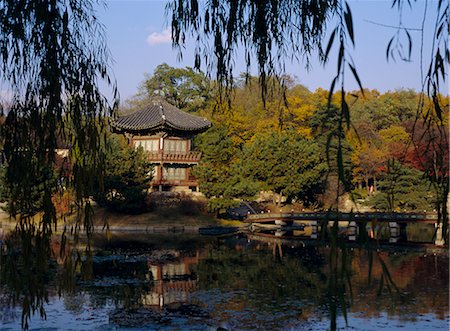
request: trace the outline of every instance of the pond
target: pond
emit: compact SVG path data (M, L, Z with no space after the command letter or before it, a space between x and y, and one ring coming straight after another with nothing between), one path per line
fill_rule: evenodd
M61 246L61 237L53 236L48 254L53 257L48 261L38 258L39 240L34 240L31 248L23 244L23 236L9 242L5 240L1 264L2 280L0 298L1 330L20 330L23 326L33 330L296 330L448 330L449 322L448 251L404 246L396 248L369 248L339 244L302 242L301 244L277 243L242 234L219 237L210 237L191 234L129 234L95 235L90 242L90 248L83 239L76 245L70 241ZM20 256L28 249L29 256Z

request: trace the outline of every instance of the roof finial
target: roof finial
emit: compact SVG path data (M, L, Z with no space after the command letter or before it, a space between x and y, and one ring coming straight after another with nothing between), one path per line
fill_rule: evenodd
M166 116L165 116L163 107L160 101L159 104L159 108L161 116L164 122L166 120Z

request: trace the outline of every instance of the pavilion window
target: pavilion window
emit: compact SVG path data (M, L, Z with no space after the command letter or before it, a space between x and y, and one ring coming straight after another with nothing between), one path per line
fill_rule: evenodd
M163 179L168 180L185 180L186 178L186 168L165 167L164 167L163 170Z
M164 151L168 153L186 153L187 149L187 145L185 140L176 140L168 139L164 141Z
M136 148L141 147L145 150L143 151L153 152L157 152L159 149L159 140L151 139L147 140L136 140L135 139L134 144Z

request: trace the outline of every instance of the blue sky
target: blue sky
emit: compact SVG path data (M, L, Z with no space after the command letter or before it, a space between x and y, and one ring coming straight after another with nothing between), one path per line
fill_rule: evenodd
M98 9L98 15L106 30L108 44L114 61L113 70L122 100L125 100L137 93L139 85L144 79L146 74L151 74L156 66L164 62L176 67L194 66L193 43L187 43L183 56L183 61L179 61L177 50L171 49L170 32L166 27L171 24L165 16L166 1L131 1L116 0L107 2L107 9ZM391 1L349 0L354 20L356 45L352 55L364 87L384 91L405 88L420 90L420 31L410 31L413 41L413 53L411 62L393 61L386 62L386 46L396 30L377 24L398 25L398 13L396 9L391 9ZM296 77L296 81L312 90L320 87L328 89L336 70L335 59L331 60L325 68L313 61L313 68L307 73L302 63L287 64L287 73ZM421 28L425 0L420 0L413 4L413 10L406 6L403 13L403 25L409 28ZM436 0L430 0L427 8L428 18L425 25L424 63L428 62L431 50L431 36L433 31ZM346 79L346 88L350 90L357 89L357 83L352 79ZM237 59L238 67L233 71L237 72L245 70L244 66L239 67L240 59Z

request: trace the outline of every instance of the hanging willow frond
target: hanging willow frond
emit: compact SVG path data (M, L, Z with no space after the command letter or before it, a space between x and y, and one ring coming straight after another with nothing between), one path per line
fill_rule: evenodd
M201 65L205 65L210 73L214 68L216 72L216 78L227 90L233 86L234 80L233 69L238 48L242 48L244 60L247 66L247 75L252 64L256 63L258 69L263 99L267 91L268 76L282 76L284 72L285 62L292 60L299 61L303 60L307 63L315 51L324 62L329 51L323 52L322 45L329 22L336 14L342 1L334 0L304 1L290 0L277 1L273 0L255 1L249 0L217 1L209 1L200 5L197 0L182 1L172 0L166 7L167 14L171 19L173 45L181 51L188 37L196 41L195 54L195 66L199 69ZM351 17L349 27L352 28Z
M53 170L58 139L65 141L71 148L70 160L73 166L71 181L76 189L77 198L79 202L90 195L90 184L98 172L98 165L102 159L101 138L106 116L112 115L117 98L117 90L108 73L110 61L102 26L96 19L94 5L97 1L75 0L20 1L12 0L1 0L0 5L0 71L2 83L7 86L12 98L10 104L1 106L1 115L6 117L0 132L0 139L7 168L7 184L10 190L9 204L13 215L20 214L20 219L34 215L32 196L38 181L43 197L51 197L57 188L57 180L47 174ZM100 92L99 81L105 81L112 89L113 104ZM52 203L44 204L44 215L53 214ZM55 217L45 217L41 220L55 220Z

